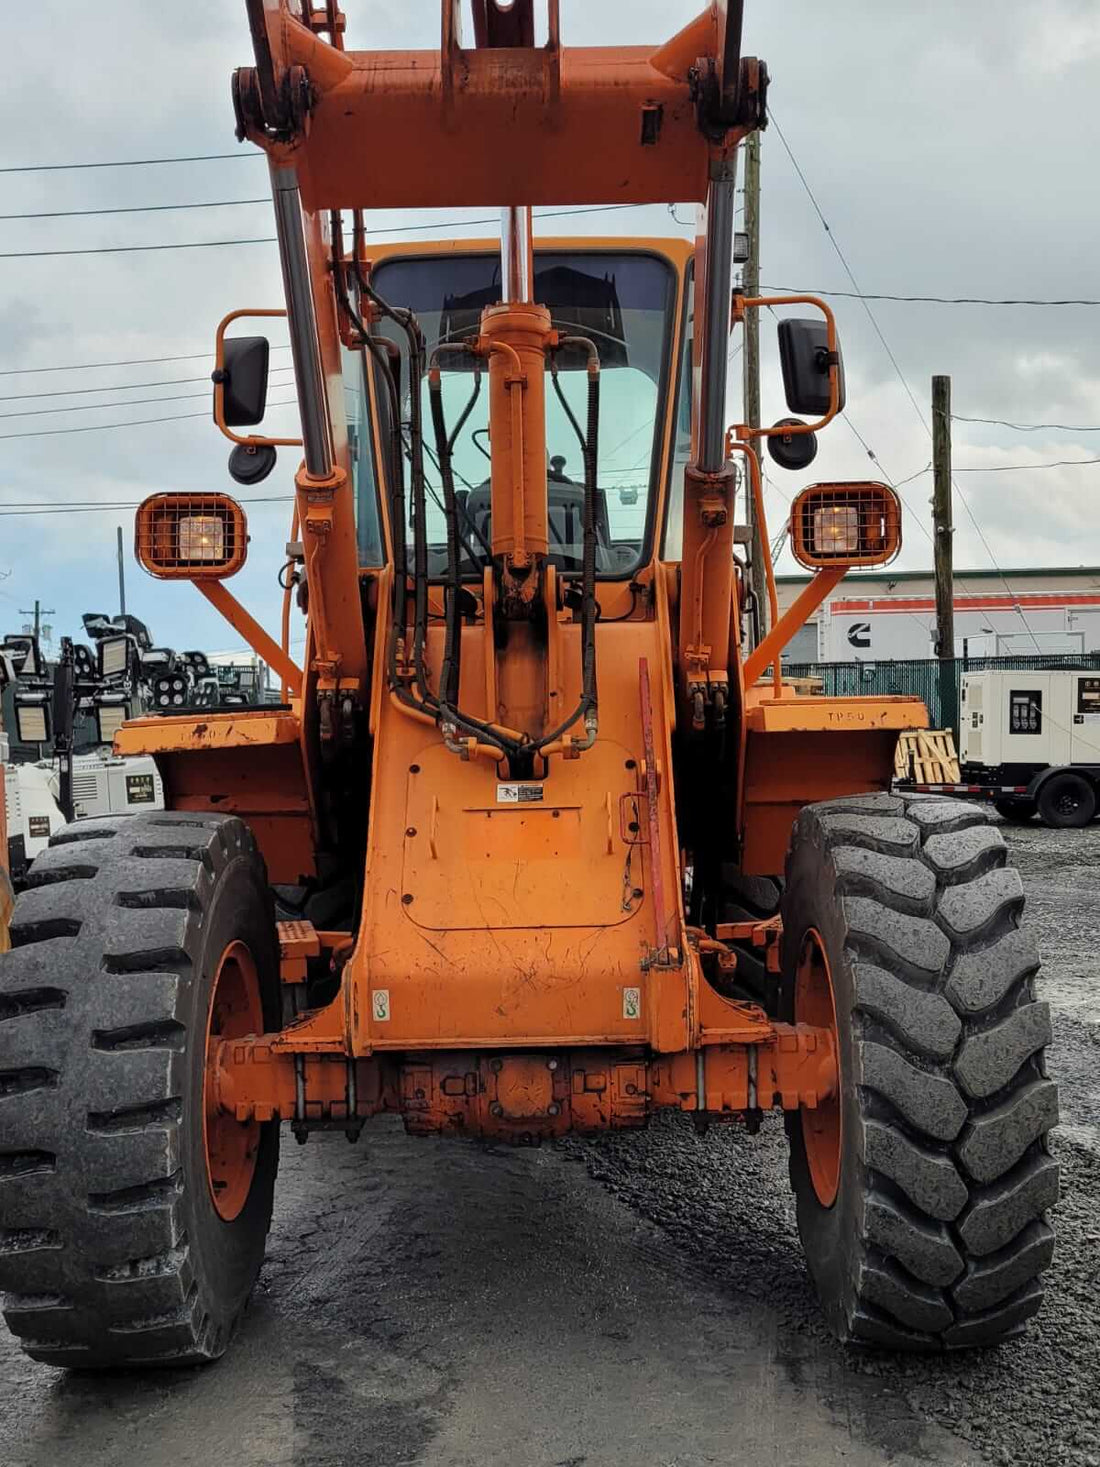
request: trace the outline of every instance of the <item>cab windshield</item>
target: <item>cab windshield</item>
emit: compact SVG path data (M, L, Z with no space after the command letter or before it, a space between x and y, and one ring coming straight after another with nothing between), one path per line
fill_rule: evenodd
M597 574L605 578L631 576L646 556L651 503L655 501L677 279L671 266L659 257L639 253L546 251L536 253L534 299L547 307L561 334L590 337L600 353L601 367L597 524ZM390 306L412 309L418 319L430 352L440 342L461 340L478 331L482 307L500 300L500 262L495 253L399 258L380 263L372 274L372 285ZM579 441L566 413L547 381L546 411L550 560L565 574L581 570L584 472ZM481 395L454 442L453 469L464 522L463 572L479 577L491 542L490 472L487 380L483 380ZM420 381L425 447L429 576L435 580L446 575L446 530L439 470L435 462L427 379ZM473 373L458 354L444 358L443 397L448 428L455 429L474 389ZM583 427L587 406L586 358L581 352L560 354L559 381L572 413ZM406 337L387 319L379 329L402 352L401 405L403 435L408 446L410 391ZM377 393L378 411L387 414L386 393Z

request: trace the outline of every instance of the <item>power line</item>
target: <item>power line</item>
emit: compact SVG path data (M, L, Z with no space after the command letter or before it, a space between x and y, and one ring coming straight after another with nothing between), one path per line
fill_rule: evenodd
M930 472L932 467L931 462L904 479L896 482L891 486L896 490L900 490L901 487L912 482Z
M1091 458L1050 461L1034 464L1025 463L989 466L963 466L954 468L953 473L990 473L1039 470L1072 466L1094 465L1100 463L1100 456Z
M819 219L831 245L852 285L855 297L859 299L874 330L916 412L930 435L931 431L902 370L887 341L850 266L825 217L809 184L773 114L769 114L769 119Z
M910 518L918 526L925 537L934 548L934 539L923 520L904 499L900 492L901 487L928 472L929 466L902 480L895 480L882 464L876 453L849 417L846 410L841 417L865 450L868 456L897 494L903 509L907 511ZM912 611L907 610L906 615L917 623L923 632L927 632L928 628L926 623Z
M49 505L31 508L0 509L0 517L51 516L55 514L63 514L67 515L91 512L107 512L116 513L139 508L140 501L124 502L96 503L86 501L75 503L56 501ZM294 495L280 495L248 498L238 498L236 502L242 504L263 504L292 502Z
M930 440L932 436L932 429L882 331L854 274L829 225L805 176L772 113L770 120L837 255L874 329L915 412ZM952 474L952 483L961 503L991 562L1010 595L1016 595L1009 584L980 525L959 485ZM1017 605L1017 610L1038 651L1042 652L1037 639L1021 608Z
M155 403L191 400L202 398L210 398L211 388L205 392L151 397L129 401L123 400L104 403L75 405L43 409L24 410L8 413L0 413L0 420L33 416L62 414L79 411L99 411ZM291 383L276 385L291 386Z
M21 400L34 400L59 396L87 395L95 393L134 390L169 385L183 385L198 382L210 382L212 378L208 375L181 379L166 379L162 381L112 385L92 388L63 390L59 389L46 392L0 396L0 403ZM289 366L271 368L271 372L283 372L292 371L293 367Z
M121 206L105 208L58 211L16 213L0 215L0 221L27 220L84 217L138 213L175 211L264 204L271 204L271 195L262 198L220 201L136 206Z
M275 236L238 239L163 243L147 245L102 247L56 250L29 250L0 253L0 259L16 259L118 254L278 243ZM456 228L479 227L499 224L499 216L462 220L436 221L430 223L386 228L368 232L369 237L382 238L391 235L431 232ZM647 206L635 204L592 206L566 210L544 211L534 215L535 219L570 217L589 214L613 212Z
M814 294L834 298L903 303L935 304L952 306L967 305L1005 307L1093 307L1100 306L1100 298L1057 299L1051 298L1009 298L945 297L933 295L912 295L864 292L858 289L852 291L830 290L814 287L779 285L765 285L763 289L788 294ZM830 238L833 233L826 223ZM770 119L774 126L774 115Z
M157 244L54 250L26 250L0 253L0 259L32 259L52 257L64 257L166 251L277 243L276 236L239 239L162 243Z
M28 173L145 166L154 166L247 158L262 159L266 156L262 152L252 153L239 150L233 153L148 159L82 162L58 164L12 166L0 168L0 174Z
M1087 433L1100 432L1100 426L1086 425L1071 425L1056 423L1023 424L1001 419L967 416L951 414L954 421L1002 426L1021 432L1052 430Z
M47 436L57 436L121 428L129 428L142 425L178 421L196 417L209 418L209 412L179 414L151 419L142 419L129 422L82 426L73 428L21 432L0 434L0 439L37 438ZM297 399L288 399L283 401L269 403L268 407L278 407L294 405Z
M0 377L14 375L25 375L69 371L87 370L134 365L159 364L210 357L212 348L208 347L201 351L185 354L151 358L118 360L107 362L16 368L0 370ZM289 345L279 345L270 347L270 351L284 351L290 349Z

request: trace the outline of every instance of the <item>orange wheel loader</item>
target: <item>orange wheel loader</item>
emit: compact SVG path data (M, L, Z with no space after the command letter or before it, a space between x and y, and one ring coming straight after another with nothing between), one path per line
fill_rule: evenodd
M216 331L215 412L236 481L259 483L284 445L298 457L281 626L266 630L228 589L249 547L245 511L228 493L153 494L136 513L136 556L153 577L189 580L282 680L282 704L137 718L121 728L116 750L158 759L168 810L70 825L35 863L0 964L0 1276L6 1321L33 1359L73 1367L209 1361L223 1353L264 1258L282 1125L300 1141L333 1128L354 1139L374 1114L399 1112L409 1133L523 1142L643 1125L662 1106L754 1131L767 1110L785 1113L800 1234L826 1317L841 1339L914 1351L991 1344L1016 1334L1039 1306L1058 1176L1047 1145L1057 1099L1044 1067L1049 1011L1035 1000L1036 948L1021 927L1022 888L998 833L972 804L889 793L898 730L925 726L925 708L910 698L801 696L782 679L782 650L849 568L885 564L900 547L900 501L880 482L813 483L792 501L790 547L814 576L790 609L778 614L757 451L771 437L801 466L844 400L843 366L832 312L811 296L746 298L730 288L738 145L766 122L767 69L743 54L740 4L719 0L664 44L579 49L564 45L557 0L472 0L443 0L437 51L350 51L335 0L246 0L256 63L232 81L239 137L267 153L286 300L234 311ZM729 333L763 307L777 312L789 419L771 429L726 424ZM700 206L697 239L533 237L542 211L689 201ZM499 208L499 239L376 246L364 210ZM301 436L263 435L268 343L248 317L283 318L293 355ZM751 600L738 515L753 506L771 614Z

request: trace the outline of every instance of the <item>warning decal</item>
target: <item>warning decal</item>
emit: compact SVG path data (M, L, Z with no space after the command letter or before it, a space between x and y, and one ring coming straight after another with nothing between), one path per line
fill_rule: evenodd
M544 798L544 786L540 783L498 783L497 788L497 803L517 804L542 802Z

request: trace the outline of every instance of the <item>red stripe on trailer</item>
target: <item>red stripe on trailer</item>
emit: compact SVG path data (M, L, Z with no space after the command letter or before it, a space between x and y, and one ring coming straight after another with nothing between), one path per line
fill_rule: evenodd
M1100 606L1100 593L1038 593L1018 595L954 596L955 612L1031 609L1058 609L1068 606ZM907 597L868 598L835 600L828 603L832 613L866 612L889 613L935 612L935 601L932 597L913 596Z

